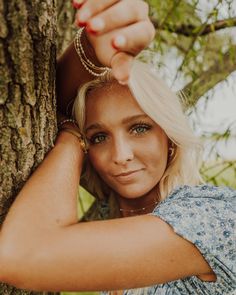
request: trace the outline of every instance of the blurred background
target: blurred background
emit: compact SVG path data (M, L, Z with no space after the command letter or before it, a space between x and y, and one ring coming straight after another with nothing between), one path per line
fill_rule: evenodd
M206 182L216 185L226 185L236 188L236 0L230 0L188 0L148 0L151 18L156 29L156 37L152 44L138 57L154 65L158 73L174 91L179 92L183 91L185 95L182 101L187 115L195 132L201 139L204 145L203 162L201 173ZM58 53L59 55L73 38L75 30L73 23L75 12L71 6L70 1L62 1L58 2ZM80 187L78 213L80 217L86 215L86 211L94 205L94 198ZM75 295L80 294L62 292L61 295ZM95 293L82 293L86 294L97 294Z

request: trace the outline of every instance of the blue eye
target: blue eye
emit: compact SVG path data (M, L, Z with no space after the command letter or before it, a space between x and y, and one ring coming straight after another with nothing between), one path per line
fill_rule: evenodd
M145 124L140 124L133 126L131 130L131 132L135 134L136 135L141 135L145 133L152 128L150 127L152 126Z
M104 142L106 139L106 135L104 134L96 134L92 136L89 140L90 144L98 144Z

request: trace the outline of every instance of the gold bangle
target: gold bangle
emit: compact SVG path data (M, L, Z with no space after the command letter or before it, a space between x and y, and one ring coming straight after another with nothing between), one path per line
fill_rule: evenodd
M80 132L70 128L61 128L60 131L64 131L69 133L77 137L79 141L80 145L81 148L84 153L87 154L88 150L86 143L81 133Z

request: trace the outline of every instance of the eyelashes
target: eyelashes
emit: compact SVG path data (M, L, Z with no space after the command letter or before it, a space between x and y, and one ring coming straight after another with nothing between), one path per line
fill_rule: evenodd
M130 133L132 133L136 135L141 135L145 133L149 130L150 130L152 126L150 124L142 123L137 123L139 124L134 124L136 125L131 128Z
M105 141L106 137L106 134L104 133L97 133L93 135L89 138L88 139L89 143L93 145L94 144L98 144L104 141Z
M129 134L136 136L140 136L145 135L148 131L152 129L152 125L142 121L131 125L128 129ZM89 143L92 145L100 144L106 142L109 136L106 132L97 132L88 138Z

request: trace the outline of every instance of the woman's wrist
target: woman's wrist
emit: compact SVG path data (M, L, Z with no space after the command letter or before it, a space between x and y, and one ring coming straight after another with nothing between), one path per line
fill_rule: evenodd
M84 153L81 147L81 145L79 139L74 135L70 133L63 130L60 130L58 133L55 144L54 146L57 147L64 147L62 148L70 149L71 153L72 153L78 156L82 159L84 158Z
M86 154L88 150L88 146L85 138L81 132L77 123L76 120L72 119L73 118L68 118L60 113L60 112L57 113L58 129L60 133L62 131L68 133L75 137L76 137L83 152Z
M81 36L81 42L85 52L89 60L95 64L95 65L103 67L102 63L99 61L96 55L96 53L89 39L85 28Z
M81 149L82 152L82 149L80 147L80 142L78 138L74 135L62 129L62 130L59 131L56 139L55 146L59 144L65 144L69 146L69 145L74 146L79 150Z

